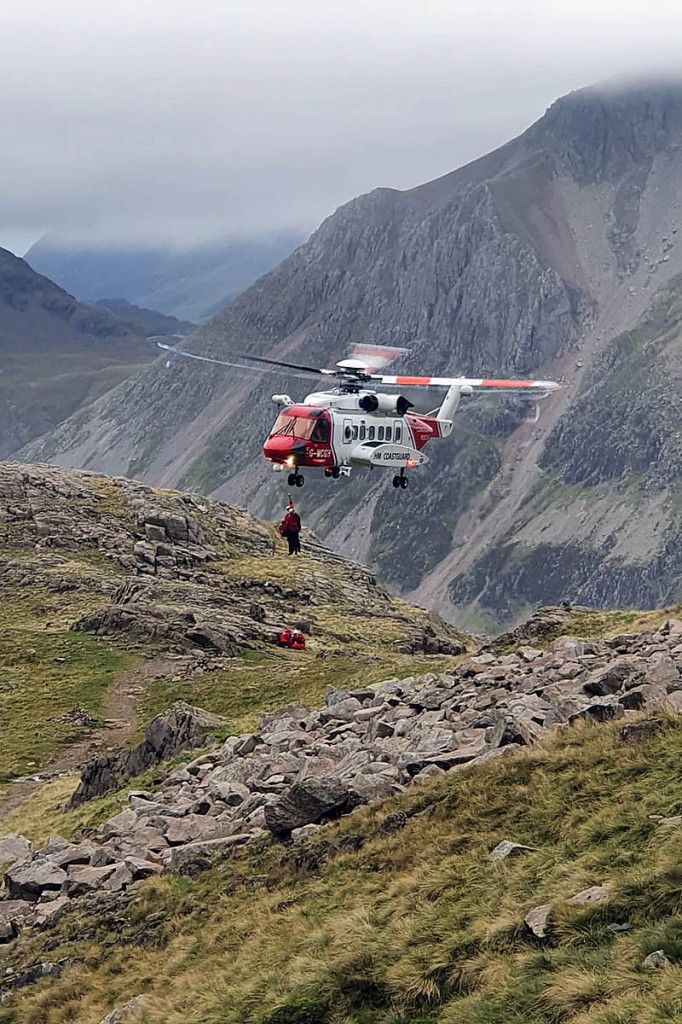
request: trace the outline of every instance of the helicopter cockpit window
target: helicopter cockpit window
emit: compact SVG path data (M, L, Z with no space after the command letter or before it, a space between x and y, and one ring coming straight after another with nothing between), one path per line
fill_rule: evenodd
M313 440L325 443L329 440L328 424L326 420L311 418L280 413L272 430L271 436L282 436L305 440Z
M328 420L318 419L315 423L311 436L311 441L319 443L328 443L329 439L329 425L327 421Z

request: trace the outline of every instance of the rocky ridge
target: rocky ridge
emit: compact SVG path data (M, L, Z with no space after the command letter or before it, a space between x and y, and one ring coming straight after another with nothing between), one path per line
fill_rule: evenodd
M269 834L277 840L304 843L321 825L370 801L381 800L434 777L508 755L577 722L600 723L623 718L622 743L663 728L662 718L633 716L641 710L664 716L682 714L682 621L671 618L655 631L622 634L605 641L560 635L544 650L523 645L506 654L485 652L463 660L449 672L374 684L355 691L332 690L318 710L292 705L262 716L256 732L232 737L197 758L171 770L155 792L130 791L127 808L81 842L69 843L56 836L35 853L20 835L0 841L0 858L8 860L0 902L0 941L12 941L23 927L43 928L60 917L77 897L101 891L106 898L161 872L196 873L239 846ZM174 720L185 723L202 714L186 706L173 709ZM565 620L561 610L544 612L542 622L560 628ZM494 861L524 848L509 842L490 855ZM659 826L674 827L680 819L660 819ZM159 733L168 728L168 721L150 726ZM529 927L543 927L534 917ZM388 829L402 824L387 820Z
M307 530L304 535L305 573L289 563L283 572L275 555L282 542L274 528L263 525L241 508L176 492L163 492L129 481L50 467L0 463L0 543L5 547L0 562L0 592L14 595L44 590L57 603L61 594L68 609L81 606L84 612L72 627L86 633L179 651L230 656L245 646L272 645L274 635L294 617L302 619L307 632L332 640L317 619L335 605L368 628L385 620L395 636L396 651L455 654L462 648L456 633L443 623L388 596L365 567L328 552ZM350 638L340 619L335 644L347 644Z

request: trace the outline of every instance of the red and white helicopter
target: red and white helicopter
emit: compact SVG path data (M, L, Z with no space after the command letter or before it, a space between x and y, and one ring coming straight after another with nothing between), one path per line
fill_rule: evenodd
M397 358L407 354L407 350L370 345L354 347L352 357L339 361L334 369L325 369L240 353L233 355L259 365L254 367L191 353L157 341L159 348L187 358L243 369L274 368L293 370L295 374L335 378L333 390L310 393L299 404L286 394L273 395L273 401L282 409L263 447L264 456L278 472L288 470L288 485L302 487L304 482L302 468L322 469L327 477L349 476L353 467L380 467L392 470L394 488L408 487L406 472L429 462L424 450L427 442L448 437L453 429L453 418L462 398L478 394L520 395L533 401L544 399L561 387L554 381L402 376L386 375L378 371ZM376 387L444 389L445 395L440 407L427 414L411 412L414 404L402 395L378 391Z

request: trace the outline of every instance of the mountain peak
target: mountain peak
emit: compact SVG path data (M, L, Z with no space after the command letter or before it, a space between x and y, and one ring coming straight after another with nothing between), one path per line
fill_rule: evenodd
M653 78L627 82L611 81L571 92L551 105L547 112L526 134L527 139L540 143L552 150L562 167L582 184L617 180L636 166L649 164L655 155L682 138L682 79L666 78Z

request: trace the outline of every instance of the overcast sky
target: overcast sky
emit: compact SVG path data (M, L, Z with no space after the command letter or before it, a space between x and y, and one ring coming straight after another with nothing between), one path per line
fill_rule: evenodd
M405 188L436 177L506 141L536 120L559 94L610 76L682 68L682 3L678 0L355 0L51 0L22 0L0 7L0 244L21 252L43 232L91 244L178 244L292 228L310 229L345 200L380 185Z

